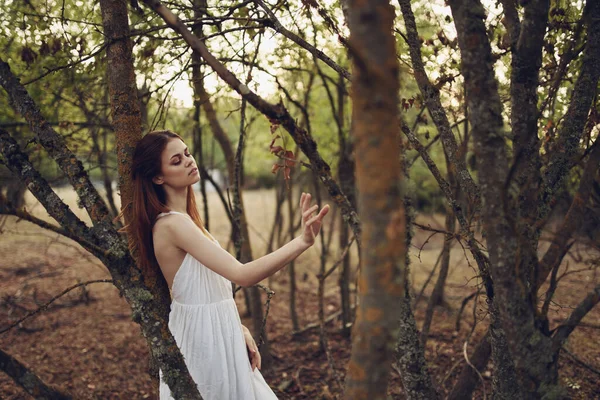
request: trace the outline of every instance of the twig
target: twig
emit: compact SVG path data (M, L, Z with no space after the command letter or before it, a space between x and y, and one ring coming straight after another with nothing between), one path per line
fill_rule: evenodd
M269 288L261 284L257 284L253 285L265 291L267 295L267 299L265 303L266 309L261 326L260 335L259 339L257 342L259 349L264 343L264 333L267 319L270 309L270 303L272 298L275 294L275 292ZM243 286L237 286L234 291L234 294L238 292Z
M464 358L469 366L476 372L481 382L483 395L484 400L488 399L487 398L485 387L485 382L482 376L476 367L469 360L467 352L468 340L466 340L463 345L463 354Z
M460 328L460 323L462 318L462 314L466 306L471 299L481 293L479 289L468 296L464 298L461 304L461 306L458 312L455 324L455 331L459 332Z
M347 70L335 63L332 59L297 35L285 28L279 21L275 15L262 0L254 0L254 2L262 8L268 16L270 24L266 24L284 36L308 51L336 71L349 81L351 79L351 75Z
M571 357L571 359L581 366L598 375L600 375L600 370L587 364L581 360L579 359L572 353L565 348L563 347L562 349L565 353Z
M330 269L322 275L318 273L317 277L320 280L324 280L342 263L351 246L355 240L355 236L353 236L343 251L341 256L340 257Z
M305 327L297 331L295 331L291 332L292 336L298 336L313 329L321 327L319 322L315 322L313 323L307 324ZM334 313L327 317L323 322L328 323L335 319L341 315L342 311L341 310Z
M54 297L46 303L35 310L29 313L12 324L7 327L0 330L0 334L4 333L11 329L20 324L29 318L42 311L46 310L48 306L61 297L72 290L78 287L83 286L94 283L115 283L110 279L103 279L101 280L95 280L83 282L77 284L70 287L66 289L58 295Z
M435 263L433 268L428 277L422 286L421 289L414 302L413 308L416 308L422 297L425 290L432 278L438 266L440 261L443 254L443 251L441 251Z

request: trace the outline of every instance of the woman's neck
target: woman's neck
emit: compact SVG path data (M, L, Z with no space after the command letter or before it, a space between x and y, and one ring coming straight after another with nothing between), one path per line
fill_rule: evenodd
M182 198L182 199L179 198L172 201L167 200L166 205L171 211L174 211L182 213L187 214L187 203L186 198Z

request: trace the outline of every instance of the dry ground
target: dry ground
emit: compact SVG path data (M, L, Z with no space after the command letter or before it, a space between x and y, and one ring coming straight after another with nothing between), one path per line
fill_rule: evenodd
M77 289L60 299L49 309L0 336L0 347L26 364L47 382L69 392L77 399L149 399L158 397L147 370L148 351L137 324L131 321L129 305L110 283L97 283L88 286L86 291ZM77 282L110 278L105 267L73 242L24 221L17 223L15 217L5 217L0 237L0 329ZM340 398L341 391L328 365L326 355L319 350L318 332L314 330L297 337L290 336L288 277L285 268L274 276L269 286L275 291L267 326L275 359L272 368L262 373L281 399L303 399ZM447 306L438 308L431 329L431 337L427 345L427 356L434 379L444 394L450 389L458 370L454 366L462 366L462 346L471 329L475 316L479 321L484 317L483 304L469 303L458 333L454 328L457 311L462 299L475 290L474 270L459 245L453 248L452 262L446 293ZM318 245L297 259L299 289L297 304L301 326L316 321L317 315L317 274L319 267L319 249ZM249 220L255 257L265 254L265 242L272 224L274 201L273 190L246 191L244 197ZM569 274L562 280L550 312L552 326L561 321L599 279L592 271ZM598 307L584 319L588 326L576 328L566 347L579 358L597 369L600 365L599 327L600 311ZM573 399L600 398L600 377L579 365L563 353L561 357L561 380ZM417 292L427 277L440 251L442 240L439 235L428 240L429 233L416 230L411 269L412 284ZM338 376L343 383L344 369L350 355L350 342L339 333L340 321L334 321L326 329ZM209 196L211 233L225 246L228 242L229 230L223 209L215 194ZM24 399L29 397L5 375L0 372L0 399ZM334 272L326 286L326 311L328 315L339 309L339 298L336 287L337 276ZM71 190L59 189L58 193L82 219L89 222L84 210L77 208L74 194ZM585 269L586 254L582 250L569 259L569 271ZM395 399L404 399L398 375L393 371L389 394ZM27 209L54 222L32 197L28 197ZM442 228L443 216L419 217L419 222ZM417 323L421 326L429 288L416 310ZM487 320L477 323L469 350L484 331ZM491 382L490 373L484 373L484 390L489 394ZM329 259L329 266L337 259L340 249L334 248ZM236 296L242 316L245 312L243 297ZM475 397L484 398L480 388ZM488 372L494 371L490 362Z

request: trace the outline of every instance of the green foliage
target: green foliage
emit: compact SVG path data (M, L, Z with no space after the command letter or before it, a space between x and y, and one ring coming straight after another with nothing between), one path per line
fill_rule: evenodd
M83 162L94 180L101 179L100 154L106 149L108 174L116 180L116 159L113 133L110 129L110 104L106 81L106 56L99 4L79 1L63 2L19 2L8 0L0 27L0 47L3 51L3 58L26 86L46 117ZM309 52L261 23L264 13L253 4L242 6L232 0L217 3L210 2L204 18L194 22L202 25L206 43L211 52L254 91L272 103L282 102L302 127L308 130L318 145L319 152L335 173L338 164L340 136L337 122L339 75ZM130 10L129 16L137 81L147 113L146 130L168 128L180 133L191 146L194 125L191 80L191 53L186 43L164 24L156 14L143 6L143 14ZM421 52L430 80L439 87L442 101L451 123L459 122L465 117L465 98L452 15L443 2L416 1L413 7L422 44ZM579 52L569 64L555 95L551 92L552 82L561 59L569 49L580 49L586 32L575 32L583 6L583 1L571 2L562 0L553 3L541 72L540 104L548 103L540 120L539 137L551 139L567 106L581 59ZM347 38L348 32L339 2L305 3L280 2L273 10L284 26L318 48L344 68L350 68L347 51L337 38L339 34ZM278 181L270 171L277 158L268 151L272 137L269 120L249 105L246 112L244 171L248 185L273 185ZM400 98L408 105L402 115L408 126L414 129L424 146L437 135L413 77L407 44L400 33L405 31L403 19L397 9L396 27L401 81ZM240 98L206 66L202 66L206 86L221 123L235 149L240 133ZM510 55L502 43L508 31L501 21L503 13L499 3L487 8L488 31L497 60L496 67L501 97L509 98ZM421 159L411 167L409 187L414 196L416 208L430 212L442 211L445 204L437 183ZM9 129L23 146L33 136L26 125L13 126L24 120L10 108L5 92L0 92L0 125L12 124ZM203 134L203 156L208 167L226 170L223 155L214 141L205 116L201 112L200 123ZM61 177L59 171L43 151L31 144L28 148L36 165L49 180ZM352 105L349 100L350 83L342 79L345 95L341 136L348 138ZM428 151L445 177L446 164L441 144L438 140ZM172 10L191 25L195 12L189 5L170 3ZM296 152L295 144L282 128L277 131L286 149ZM454 129L459 143L465 136L463 122ZM574 172L569 187L575 188L578 175ZM473 149L469 146L465 159L473 158ZM410 149L405 156L412 160L416 153ZM504 112L507 122L511 108L507 105ZM300 154L299 160L308 161Z

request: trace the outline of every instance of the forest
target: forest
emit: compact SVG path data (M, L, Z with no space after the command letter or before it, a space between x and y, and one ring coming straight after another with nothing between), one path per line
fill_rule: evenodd
M311 193L314 203L331 207L313 247L258 285L231 288L241 319L258 344L262 360L261 373L279 399L600 399L600 120L600 1L592 0L299 0L140 0L24 0L1 0L0 42L0 399L159 399L159 370L174 399L203 399L169 327L171 294L162 273L142 270L122 228L131 221L133 196L131 168L135 146L149 131L170 130L183 137L198 166L200 181L191 187L205 228L242 264L280 249L302 231L300 193Z

